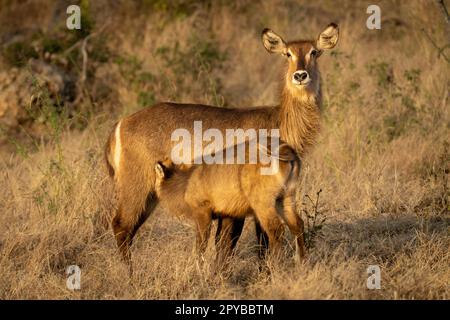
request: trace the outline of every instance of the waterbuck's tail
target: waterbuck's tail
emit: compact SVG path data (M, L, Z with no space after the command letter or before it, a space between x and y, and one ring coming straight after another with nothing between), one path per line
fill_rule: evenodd
M300 173L302 164L301 160L298 156L296 152L287 144L286 143L282 143L279 148L278 151L278 156L281 161L290 162L291 166L291 176L298 177Z

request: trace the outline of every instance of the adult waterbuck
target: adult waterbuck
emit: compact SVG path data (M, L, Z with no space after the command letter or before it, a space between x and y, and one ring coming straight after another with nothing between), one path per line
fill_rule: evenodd
M287 61L279 105L275 106L232 109L196 104L160 103L123 118L116 124L108 139L105 151L106 161L110 174L114 179L118 202L118 208L112 224L118 247L126 260L130 259L129 249L133 238L139 228L154 210L158 202L155 192L155 166L157 162L170 158L172 148L177 144L171 138L171 133L178 128L185 128L192 131L194 121L202 121L203 129L216 128L225 134L226 129L279 129L280 137L302 157L314 141L319 129L320 112L322 99L320 75L317 60L324 51L335 47L338 40L338 26L334 22L325 28L315 40L303 40L286 42L274 32L265 28L262 33L262 42L267 51L283 55ZM224 218L219 224L218 231L221 235L223 245L234 246L243 226L243 219Z

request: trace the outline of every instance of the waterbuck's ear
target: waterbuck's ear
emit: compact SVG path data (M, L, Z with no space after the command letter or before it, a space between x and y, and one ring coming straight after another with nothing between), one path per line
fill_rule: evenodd
M271 30L267 28L265 28L262 33L262 40L263 44L267 51L271 53L275 53L286 54L287 50L287 48L286 44L282 38L274 32Z
M317 40L317 42L316 47L320 50L324 50L331 49L335 47L338 41L339 35L339 29L336 23L331 23L321 32Z
M161 162L157 162L157 164L155 166L155 171L157 179L161 180L165 178L165 170L164 166Z
M279 147L278 150L278 154L280 159L284 161L292 161L296 159L297 159L297 157L295 151L286 143L282 142Z

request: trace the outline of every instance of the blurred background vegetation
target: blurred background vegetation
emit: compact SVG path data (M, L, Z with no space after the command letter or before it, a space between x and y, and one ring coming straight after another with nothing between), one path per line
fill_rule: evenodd
M400 298L448 298L449 195L450 145L449 86L450 28L441 4L448 5L448 1L422 0L341 1L257 0L216 1L182 0L109 1L105 0L0 0L0 178L2 222L0 226L0 298L63 298L70 297L109 298L312 298ZM115 260L115 245L107 222L111 210L112 190L103 168L102 150L107 134L117 119L159 101L195 102L227 107L277 105L284 68L283 58L268 54L261 44L260 35L263 28L269 27L289 40L313 38L332 20L339 24L341 37L336 49L320 57L324 95L323 126L316 148L304 161L302 180L303 213L311 220L311 235L317 235L309 261L299 275L290 264L278 266L272 281L260 274L250 249L254 235L244 234L234 276L231 281L214 278L195 269L190 252L193 236L188 228L167 216L144 226L135 245L137 287L120 278L121 263ZM64 281L66 264L86 265L88 283L80 294L58 289ZM379 264L384 269L383 290L368 292L362 284L367 264ZM367 8L372 3L381 7L381 30L366 29ZM67 7L77 3L81 9L81 30L66 29Z
M75 0L81 9L81 30L68 30L66 26L66 8L74 1L14 1L2 0L0 14L2 25L0 32L0 124L3 134L2 141L47 136L46 125L56 117L68 128L83 129L94 117L126 114L164 100L204 103L230 107L277 103L277 94L273 87L278 80L265 76L273 70L261 70L269 59L259 43L259 35L263 27L270 26L290 38L315 37L318 29L330 21L341 22L343 44L331 54L324 67L327 92L337 98L342 108L351 105L368 106L367 100L376 100L374 107L393 103L400 105L370 124L372 134L383 132L385 139L395 139L411 126L420 126L423 111L429 118L434 112L427 97L423 103L416 96L433 97L437 88L420 85L430 77L426 65L434 60L442 66L443 73L448 70L450 50L444 16L439 11L438 1L379 1L382 12L382 29L371 31L365 28L366 3L362 1L343 1L338 7L331 1L322 1L318 4L294 1L192 1L183 0L103 1ZM271 57L269 62L282 72L278 59Z

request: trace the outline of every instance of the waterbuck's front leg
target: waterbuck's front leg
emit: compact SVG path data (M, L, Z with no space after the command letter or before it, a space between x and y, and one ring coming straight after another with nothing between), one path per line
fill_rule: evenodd
M195 218L197 229L196 250L200 257L202 257L206 250L210 233L212 221L212 214L210 209L201 208L195 210Z
M283 225L278 215L275 207L265 206L262 204L254 209L256 218L257 218L263 230L267 235L269 242L269 252L272 256L276 256L280 254L281 250L281 239L283 232Z
M215 238L216 248L216 266L221 267L225 265L228 257L232 255L243 229L245 218L239 218L223 217L219 215L218 218L218 224Z

